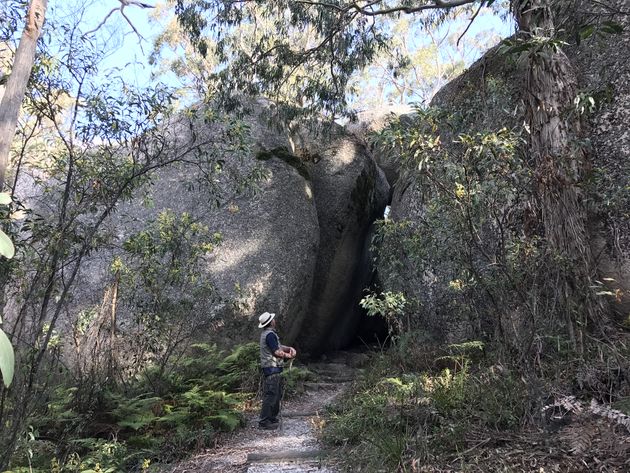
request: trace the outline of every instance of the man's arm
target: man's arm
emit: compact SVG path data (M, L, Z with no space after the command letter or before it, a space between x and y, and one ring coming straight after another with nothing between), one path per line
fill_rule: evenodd
M296 350L292 347L281 345L280 346L280 350L286 355L288 355L287 358L295 358L296 354L297 354Z
M268 346L272 352L276 357L285 359L294 358L296 355L296 351L291 347L284 346L279 344L279 340L276 334L272 332L268 334L266 338L266 342Z
M283 358L287 359L296 357L295 356L295 350L290 347L286 347L282 346L284 347L278 349L278 350L274 351L274 355L279 358ZM287 350L284 349L286 348Z

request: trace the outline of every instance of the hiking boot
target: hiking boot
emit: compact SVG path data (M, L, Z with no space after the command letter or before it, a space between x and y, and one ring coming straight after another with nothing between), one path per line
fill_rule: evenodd
M278 429L279 423L279 422L274 423L270 422L267 422L263 423L259 423L259 429L266 430L274 430Z

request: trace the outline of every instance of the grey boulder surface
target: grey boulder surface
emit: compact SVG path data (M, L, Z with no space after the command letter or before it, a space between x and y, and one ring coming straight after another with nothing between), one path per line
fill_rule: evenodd
M117 255L124 254L120 248L125 240L142 230L162 212L167 210L178 216L186 211L213 233L221 233L222 242L212 251L203 256L201 276L216 288L217 300L195 301L195 313L189 315L196 323L220 331L232 342L254 341L257 330L257 316L264 311L276 312L283 343L297 343L300 350L315 354L347 345L356 334L362 315L358 302L372 279L372 260L369 250L373 221L382 215L388 200L389 184L364 143L337 127L334 134L314 138L306 133L300 139L300 151L292 152L292 143L270 117L254 107L254 113L246 117L251 136L250 149L238 156L226 156L222 174L212 176L211 186L223 186L223 200L218 206L213 193L200 178L200 169L195 164L183 163L158 171L149 185L130 201L120 205L107 224L105 231L113 242L111 248L94 253L81 273L75 293L81 294L79 305L97 305L103 300L103 289L112 283L111 263ZM222 130L199 123L174 123L169 132L175 147L182 147L193 133L197 140L212 141ZM226 175L245 177L255 171L265 176L248 190L239 193ZM119 321L134 318L121 303ZM207 339L209 334L197 333L199 339ZM265 108L268 104L253 104Z
M307 311L308 302L312 284L319 238L317 216L311 185L294 167L277 158L270 158L263 164L271 176L261 186L260 191L252 197L234 200L236 207L221 210L213 215L214 228L222 234L224 241L216 255L209 259L207 269L209 275L223 294L234 294L235 288L240 287L244 292L245 310L238 315L248 320L257 320L256 314L266 311L277 313L284 341L291 343L298 334Z
M114 280L110 267L116 256L125 256L120 246L131 236L144 229L164 211L171 211L177 216L187 213L213 233L221 233L221 243L202 257L200 278L215 286L216 298L194 302L197 311L189 316L198 325L221 331L230 341L243 342L255 338L258 313L266 311L277 313L285 342L290 343L296 338L307 311L319 242L319 229L312 185L296 160L287 160L287 153L273 150L285 150L290 143L278 129L268 127L266 115L259 113L245 118L251 130L252 143L247 152L232 156L226 155L222 173L211 175L213 180L210 184L201 178L199 165L180 163L155 172L151 184L140 191L128 202L119 205L106 224L103 232L109 236L111 247L92 254L80 273L74 293L73 313L100 304L103 299L103 290ZM175 123L169 132L175 147L185 145L191 133L195 133L197 141L222 131L194 122L194 129L187 124ZM263 177L244 190L238 188L228 176L244 179L255 173ZM119 320L123 326L133 315L133 308L125 310L124 304L119 304ZM222 202L217 201L212 190L221 187ZM209 333L197 333L199 340L208 339Z

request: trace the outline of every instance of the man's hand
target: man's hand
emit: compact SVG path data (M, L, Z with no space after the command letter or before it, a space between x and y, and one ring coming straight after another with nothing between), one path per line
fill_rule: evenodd
M273 354L276 356L280 358L284 358L291 359L296 357L297 353L295 349L291 347L286 346L282 346Z

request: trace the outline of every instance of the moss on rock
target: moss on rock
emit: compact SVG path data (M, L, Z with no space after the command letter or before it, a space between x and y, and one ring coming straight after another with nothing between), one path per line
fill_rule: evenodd
M311 180L311 175L306 163L297 156L293 154L285 147L279 147L266 151L261 151L256 155L256 159L263 161L266 161L274 157L283 161L294 168L305 179L309 181Z

